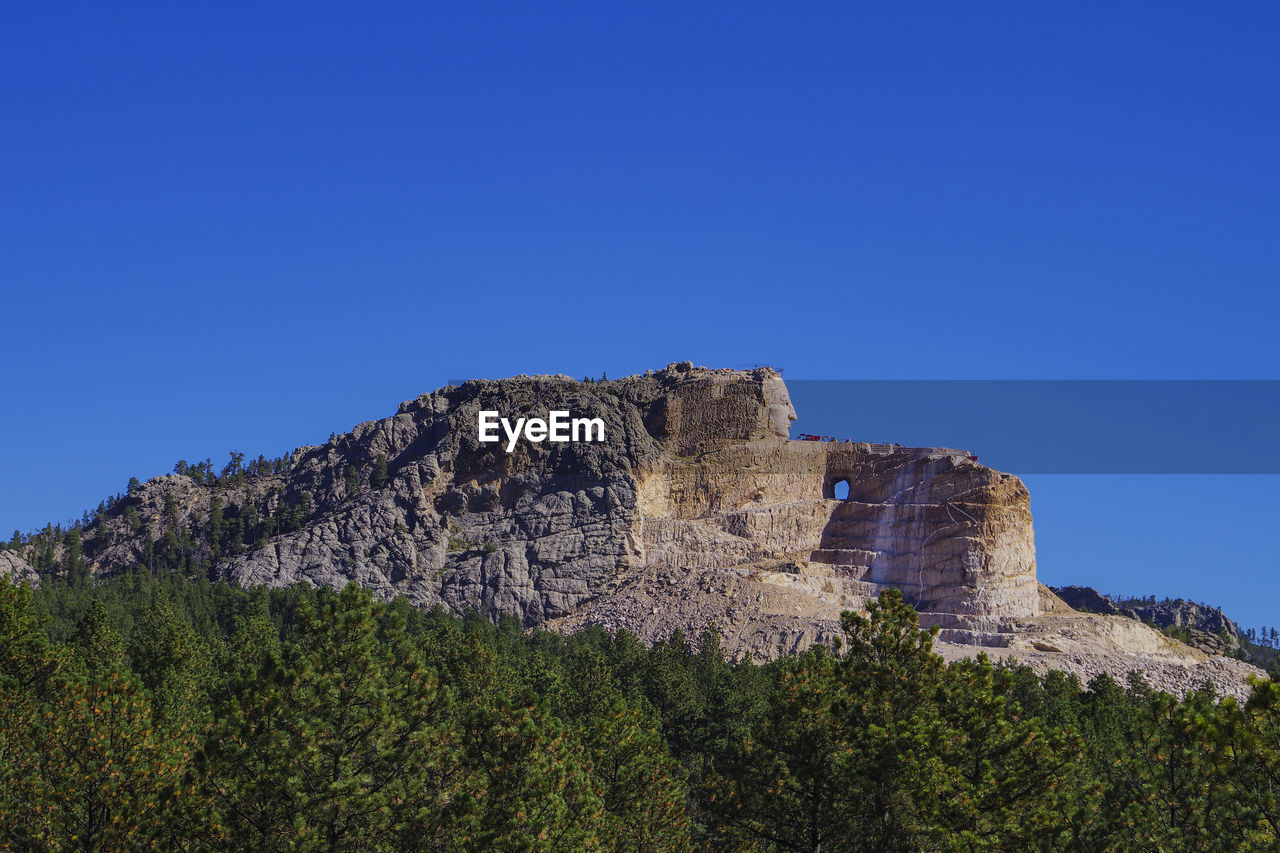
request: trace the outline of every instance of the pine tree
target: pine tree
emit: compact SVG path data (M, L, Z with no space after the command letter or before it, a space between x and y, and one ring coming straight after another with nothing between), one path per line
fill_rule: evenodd
M243 476L244 472L243 463L245 455L243 452L235 451L230 451L229 456L229 460L222 472L221 477L236 484L243 482Z
M89 569L83 553L80 530L75 527L66 532L63 538L63 544L65 551L64 557L67 579L74 584L83 584L88 581Z
M60 683L57 699L30 721L25 740L11 750L0 797L0 824L8 834L7 843L16 849L140 850L174 830L171 818L186 794L179 784L190 755L191 741L157 724L144 691L136 681L115 671L69 676Z
M1280 686L1274 679L1254 682L1252 694L1242 712L1230 699L1223 701L1221 730L1225 748L1235 759L1227 768L1231 783L1227 791L1240 817L1244 836L1253 849L1274 849L1280 842L1280 789L1275 782L1280 776Z
M34 591L27 586L15 584L9 577L0 575L0 690L9 691L10 695L24 694L37 696L44 695L50 679L61 667L63 663L60 656L50 643L45 628L47 620L39 614L33 601Z
M378 625L371 595L353 584L315 610L308 605L302 609L299 646L285 649L281 656L246 662L242 680L216 709L217 722L204 747L210 770L208 793L234 849L392 849L397 828L409 820L438 824L456 791L449 786L455 772L446 731L436 723L445 702L432 673L422 668L404 640L402 625ZM419 842L432 837L419 831Z
M134 671L153 696L157 716L183 720L194 725L205 704L205 696L213 677L210 652L205 642L197 636L187 620L180 614L167 593L162 589L156 591L147 609L143 612L129 644L129 657Z
M222 554L224 529L223 504L221 496L215 495L210 498L210 509L208 522L206 526L207 538L211 559L215 562L219 560Z
M191 739L157 722L142 686L128 673L120 639L100 602L91 606L77 634L74 656L53 654L33 609L28 590L16 589L0 578L0 754L0 848L20 850L68 849L85 850L141 849L166 836L170 838L182 822L174 820L185 793L178 784L190 755Z
M1117 757L1113 831L1134 849L1216 850L1223 839L1230 836L1234 816L1227 798L1226 769L1238 759L1221 730L1220 709L1211 692L1195 691L1182 700L1135 683L1130 690L1136 700L1137 713L1130 716L1126 747Z
M90 603L85 616L72 639L72 643L76 650L76 660L92 675L119 675L129 673L129 664L125 644L101 600L95 599Z
M996 838L1001 848L1036 849L1061 846L1064 824L1090 822L1093 818L1087 790L1071 784L1077 776L1081 739L1073 729L1053 729L1018 705L1008 692L1012 680L1008 673L998 673L984 655L975 660L966 659L950 664L944 680L946 693L937 697L947 733L939 746L948 784L937 792L931 822L940 829L939 841L981 850Z
M685 804L686 792L679 765L671 758L656 721L646 718L639 709L615 700L614 704L597 710L598 715L587 736L593 764L592 779L606 811L603 818L605 847L616 850L682 851L691 849L691 828Z
M486 701L472 704L460 723L469 734L462 756L463 780L453 808L438 825L452 840L452 844L469 843L483 850L588 849L599 845L599 838L611 829L623 834L629 825L625 819L606 829L603 803L590 775L590 760L583 746L561 725L524 697L492 696Z
M944 666L931 650L932 633L919 630L914 610L902 601L901 593L891 589L869 604L869 617L844 613L845 653L838 658L819 645L795 659L780 661L767 717L752 733L717 784L713 782L713 800L728 838L798 850L854 849L913 850L936 846L946 831L938 825L937 798L956 776L941 755L948 734L935 697L943 688Z

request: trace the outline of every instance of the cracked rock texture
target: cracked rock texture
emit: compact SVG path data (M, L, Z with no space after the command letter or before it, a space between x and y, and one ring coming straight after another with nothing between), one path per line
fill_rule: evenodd
M394 415L294 453L285 471L208 486L174 474L144 483L84 534L96 572L116 572L149 560L148 546L177 523L197 532L191 545L219 575L244 584L341 586L354 580L386 598L404 594L414 605L517 615L525 625L571 630L586 623L630 630L650 642L678 628L693 637L714 625L731 652L765 658L836 638L842 609L858 609L885 588L899 588L921 613L922 624L940 626L938 650L948 657L982 652L1085 675L1142 671L1159 687L1181 691L1206 679L1238 695L1254 668L1184 646L1131 619L1076 612L1037 582L1029 493L1018 478L978 465L965 451L863 443L794 441L787 437L795 414L781 377L772 370L707 370L686 362L616 381L582 382L559 375L465 382L402 404ZM561 410L605 423L604 442L536 443L521 437L513 451L478 440L477 413L484 408L513 420ZM229 517L253 520L288 516L293 522L219 554L207 537L215 495ZM375 484L378 457L386 457L387 481ZM840 481L849 483L848 500L834 499ZM359 484L348 494L349 468ZM0 572L19 573L11 559Z
M27 582L34 586L38 581L38 574L18 553L7 550L0 550L0 577L7 577L16 583Z

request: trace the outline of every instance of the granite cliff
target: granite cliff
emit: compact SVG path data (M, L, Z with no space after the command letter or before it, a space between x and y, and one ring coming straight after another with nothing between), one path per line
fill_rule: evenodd
M20 554L0 549L0 576L6 576L17 582L38 583L38 574L34 569Z
M567 630L594 623L654 640L678 628L692 637L715 625L729 651L765 658L838 637L842 609L858 609L885 588L898 588L920 612L922 624L940 626L938 650L948 658L986 652L1088 676L1139 669L1159 686L1179 692L1208 680L1227 692L1242 693L1251 667L1191 648L1128 618L1077 612L1037 582L1029 493L1018 478L980 465L964 451L852 442L794 441L787 437L795 414L782 379L774 370L708 370L685 363L614 381L582 382L563 376L520 377L450 386L402 404L395 416L361 424L324 445L298 448L281 470L223 477L214 486L176 473L141 484L84 530L84 548L96 573L113 573L155 560L159 541L187 553L182 561L243 584L363 584L385 598L403 594L416 605L517 615L525 625ZM513 450L478 440L477 415L482 409L531 418L561 409L605 423L604 442L518 442ZM19 574L31 568L13 553L0 571ZM224 525L233 522L247 535L227 541ZM835 497L840 482L848 483L848 498Z

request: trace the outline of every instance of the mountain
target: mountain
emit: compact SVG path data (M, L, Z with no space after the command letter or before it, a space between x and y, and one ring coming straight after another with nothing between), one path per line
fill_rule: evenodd
M589 623L631 631L647 641L716 626L728 651L766 658L839 638L841 610L861 608L884 588L900 588L926 624L940 627L938 651L950 659L982 652L1089 677L1138 670L1157 686L1179 693L1210 680L1219 690L1241 694L1253 667L1196 649L1123 616L1078 612L1037 581L1029 494L1019 478L979 465L966 451L841 441L798 441L787 438L796 414L778 372L711 370L685 362L639 376L594 382L553 375L467 381L401 404L397 413L278 460L236 458L223 470L185 463L109 502L73 537L38 537L7 552L5 572L86 570L102 576L144 566L277 587L301 582L338 587L354 580L384 598L405 595L414 605L517 615L525 625L568 631ZM553 411L600 424L601 439L555 442L522 437L481 442L482 411L508 419L551 419ZM841 482L849 484L846 500L834 497Z
M1151 625L1189 644L1212 654L1228 654L1236 652L1245 647L1247 639L1237 624L1225 615L1221 609L1204 604L1181 599L1136 598L1103 594L1088 586L1052 587L1054 593L1075 609L1088 612L1118 615Z

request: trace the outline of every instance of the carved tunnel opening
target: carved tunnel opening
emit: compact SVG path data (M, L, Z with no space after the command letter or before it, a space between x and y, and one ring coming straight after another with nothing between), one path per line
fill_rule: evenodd
M838 478L833 483L831 487L833 499L844 501L849 498L850 490L850 483L848 479L842 478Z

